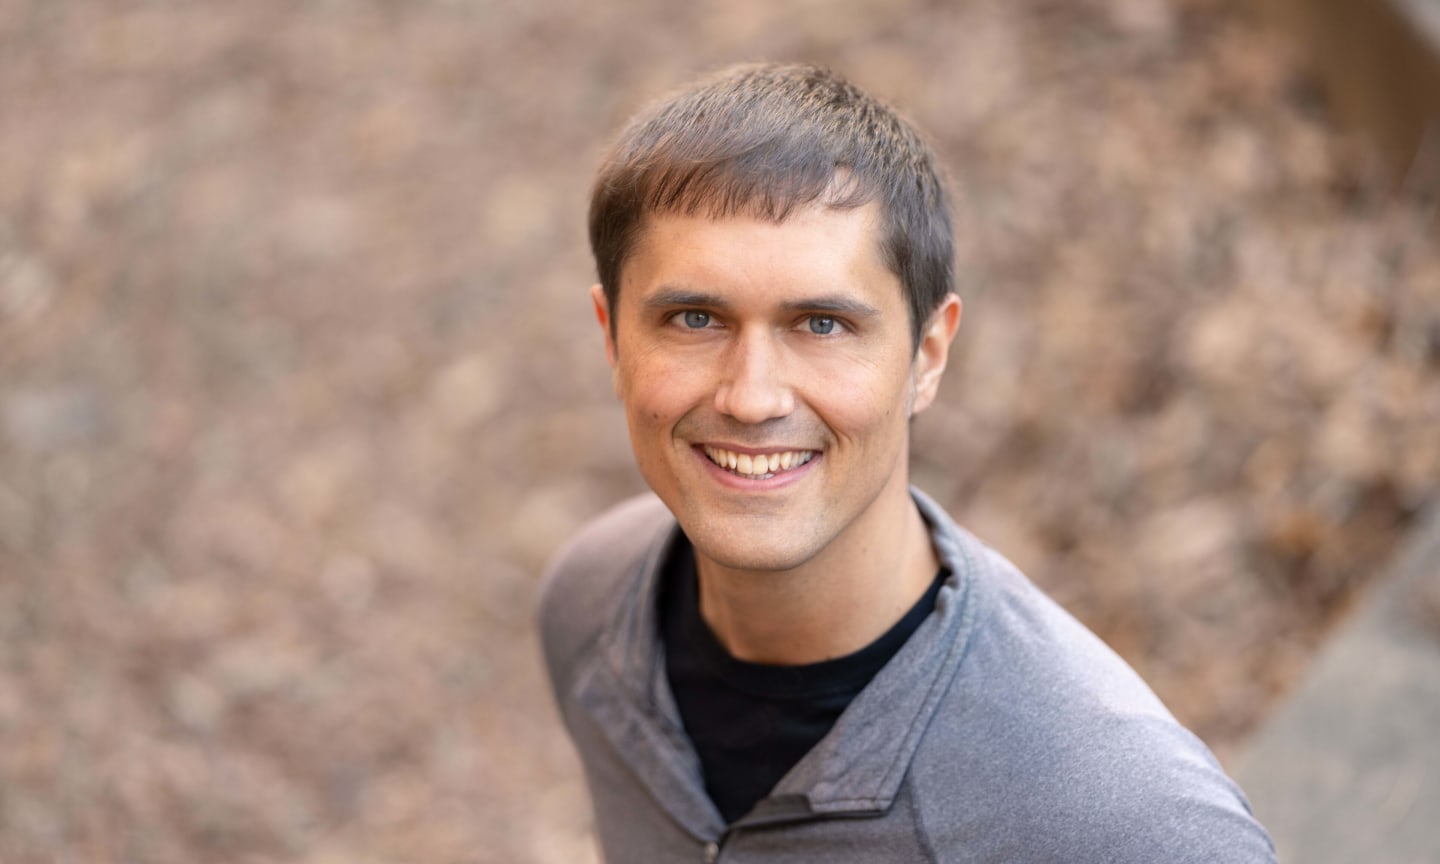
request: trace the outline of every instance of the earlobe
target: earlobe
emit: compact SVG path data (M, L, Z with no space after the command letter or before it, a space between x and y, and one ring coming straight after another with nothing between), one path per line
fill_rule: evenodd
M916 353L914 374L915 390L911 413L912 417L926 409L934 400L948 360L948 352L958 328L962 315L962 303L958 295L950 293L932 315L921 335L921 340Z

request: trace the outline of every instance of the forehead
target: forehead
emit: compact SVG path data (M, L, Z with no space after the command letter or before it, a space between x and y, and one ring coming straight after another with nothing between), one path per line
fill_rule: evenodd
M801 207L781 222L743 216L714 219L680 214L650 215L622 273L622 304L627 296L639 300L659 291L681 288L742 295L736 299L794 299L798 295L820 291L828 294L858 292L873 302L884 299L903 304L899 279L885 266L880 250L878 205L842 209L822 206Z

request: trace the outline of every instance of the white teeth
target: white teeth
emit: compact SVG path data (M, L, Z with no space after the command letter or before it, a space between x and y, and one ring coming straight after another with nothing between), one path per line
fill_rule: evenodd
M703 451L711 461L723 468L727 468L740 475L753 478L767 478L778 472L800 467L810 461L815 455L814 451L787 451L776 453L755 455L733 452L714 447L706 446Z

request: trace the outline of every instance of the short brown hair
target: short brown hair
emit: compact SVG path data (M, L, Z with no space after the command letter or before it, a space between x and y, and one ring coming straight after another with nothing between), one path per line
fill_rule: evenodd
M935 157L914 129L891 109L829 70L810 66L765 64L732 67L656 104L632 120L601 165L590 201L589 234L599 279L612 310L616 307L622 271L649 214L702 215L717 219L743 215L782 223L795 209L817 202L836 208L858 207L878 199L882 214L881 255L902 284L908 302L912 332L917 347L923 326L953 287L953 239L948 197Z

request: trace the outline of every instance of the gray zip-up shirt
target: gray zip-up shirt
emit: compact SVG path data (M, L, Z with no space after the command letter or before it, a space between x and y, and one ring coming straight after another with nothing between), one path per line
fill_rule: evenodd
M1167 862L1274 862L1273 846L1240 792L1200 741L1179 725L1130 667L1001 557L955 525L935 503L912 489L941 561L954 574L940 591L935 611L842 714L832 729L749 814L727 826L706 794L698 759L686 737L668 685L658 627L657 596L665 551L679 528L663 503L649 495L626 502L593 522L556 557L547 574L541 607L542 641L556 699L585 767L603 854L610 864L681 862Z

